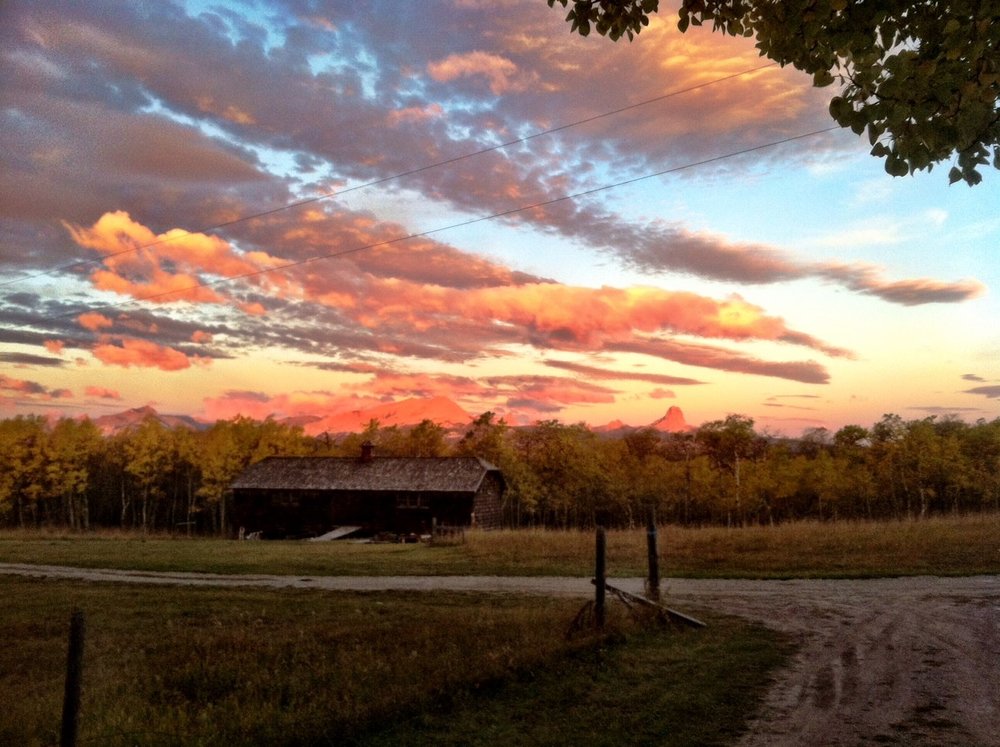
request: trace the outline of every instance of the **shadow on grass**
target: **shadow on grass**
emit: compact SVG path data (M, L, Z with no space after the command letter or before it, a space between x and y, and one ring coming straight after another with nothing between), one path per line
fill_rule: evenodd
M707 615L708 628L694 631L674 627L653 628L627 635L614 635L601 643L572 653L537 670L522 671L508 681L496 681L439 696L432 708L383 728L370 730L347 741L353 745L483 745L516 744L553 745L731 745L746 728L749 719L758 709L775 672L792 653L792 645L772 630L737 619Z

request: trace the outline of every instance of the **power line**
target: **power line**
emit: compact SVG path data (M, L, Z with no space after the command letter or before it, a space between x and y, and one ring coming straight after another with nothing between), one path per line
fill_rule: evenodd
M337 258L364 251L425 237L539 208L545 207L658 177L714 163L834 131L840 129L839 124L727 153L617 182L498 212L465 220L417 233L318 255L274 266L148 295L134 297L122 302L88 309L93 312L119 308L137 302L154 300L203 288L211 287L296 267L327 259ZM83 312L75 311L59 315L55 318L67 318L75 316Z
M97 258L81 259L47 270L0 282L0 288L18 283L63 272L77 267L100 263L109 259L174 241L198 233L206 233L267 216L382 184L527 142L534 139L613 116L661 101L775 66L777 63L772 62L680 89L635 103L491 146L343 189L327 192L202 228L190 230L181 230L173 235L137 246L124 249Z

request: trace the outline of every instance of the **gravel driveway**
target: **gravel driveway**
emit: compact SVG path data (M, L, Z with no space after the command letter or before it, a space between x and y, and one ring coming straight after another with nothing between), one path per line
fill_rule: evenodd
M801 647L789 668L780 673L743 745L852 745L869 744L985 746L1000 745L1000 576L957 578L921 577L870 580L768 581L667 579L663 585L668 604L685 612L705 608L746 617L792 635ZM440 590L589 596L593 589L589 579L553 577L326 577L208 574L105 570L0 563L0 573L40 577L126 583L367 591L389 590L420 591ZM642 579L617 579L611 582L629 591L641 592Z

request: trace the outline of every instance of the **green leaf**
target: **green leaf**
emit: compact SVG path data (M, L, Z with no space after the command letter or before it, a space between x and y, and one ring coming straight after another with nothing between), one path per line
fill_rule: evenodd
M886 172L892 176L898 177L909 175L909 168L905 160L891 154L886 158L885 167Z
M815 87L824 87L829 85L834 82L834 76L827 70L822 70L815 73L813 77L813 82Z

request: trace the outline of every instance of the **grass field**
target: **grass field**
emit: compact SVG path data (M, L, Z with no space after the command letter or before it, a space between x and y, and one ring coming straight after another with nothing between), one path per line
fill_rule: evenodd
M87 624L80 731L81 745L402 744L616 744L706 745L731 743L759 702L771 674L790 650L773 632L740 621L703 614L711 624L703 630L663 629L636 621L614 606L609 635L599 638L592 632L568 639L566 633L580 600L451 594L375 594L131 587L0 578L0 592L10 601L0 607L0 690L5 694L0 712L0 744L45 745L58 743L68 621L72 608L84 610Z
M523 530L495 532L469 532L465 544L450 546L356 544L344 542L246 542L117 534L81 535L39 532L7 531L0 533L0 561L149 570L326 575L583 575L592 573L594 538L591 532ZM817 577L866 577L912 575L964 575L1000 573L1000 514L983 514L961 517L937 517L928 520L867 523L799 523L768 527L687 529L668 526L660 529L661 576L759 578ZM646 574L646 535L644 530L608 532L608 568L611 576L641 576Z
M711 623L704 630L663 630L633 620L618 606L608 635L565 636L581 600L451 593L391 594L124 586L0 577L0 591L8 601L0 607L0 691L7 694L0 709L0 744L48 745L57 742L70 610L85 610L88 630L80 745L378 744L624 744L704 745L732 743L759 702L771 674L789 654L789 645L770 630L700 610L688 610ZM470 533L465 544L448 546L236 541L143 536L6 531L0 534L0 561L154 570L325 575L450 574L587 576L593 571L593 533L535 531ZM736 529L664 527L660 533L661 575L704 577L864 577L918 574L960 575L1000 572L1000 515L984 515L903 522L804 524ZM646 532L609 532L608 565L611 576L645 575Z

